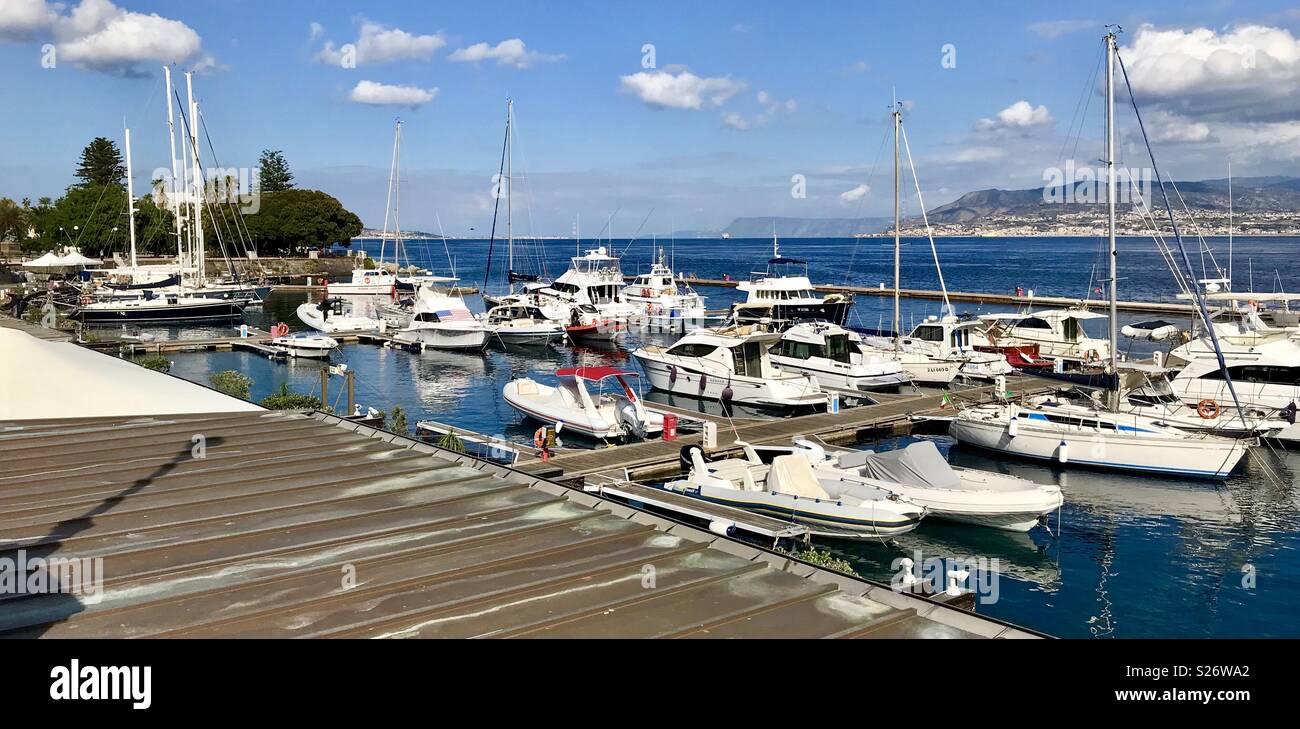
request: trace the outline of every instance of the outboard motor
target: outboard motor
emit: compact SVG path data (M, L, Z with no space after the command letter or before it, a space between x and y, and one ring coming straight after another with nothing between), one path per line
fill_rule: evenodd
M693 451L699 451L703 458L703 450L697 445L693 444L689 444L682 447L679 452L679 464L683 473L686 474L690 473L694 466Z

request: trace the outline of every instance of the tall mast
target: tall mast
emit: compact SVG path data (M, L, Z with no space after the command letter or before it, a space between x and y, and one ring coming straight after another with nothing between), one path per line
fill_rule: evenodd
M171 181L171 187L169 194L174 221L177 247L177 258L178 272L183 274L184 264L180 202L180 191L177 164L173 102L173 90L170 67L164 66L166 85L167 120L170 151Z
M1118 409L1118 400L1117 293L1116 197L1116 187L1114 121L1114 62L1116 51L1116 37L1114 31L1106 35L1106 94L1106 151L1109 269L1109 339L1112 386L1109 398L1110 407L1114 411Z
M393 190L394 196L394 264L400 272L401 261L400 254L403 250L400 223L400 144L402 123L399 119L396 123L393 172L394 178Z
M398 145L401 123L399 119L395 124L394 142L392 155L390 161L390 177L386 195L385 217L380 238L381 246L378 262L381 274L388 235L389 218L393 211L393 197L397 163Z
M775 219L773 222L773 258L775 259L779 258L779 246L777 236Z
M133 189L133 174L130 129L125 128L125 150L127 173L128 210L128 223L130 246L130 260L133 273L137 268L137 259L135 225L134 217L135 211Z
M1228 249L1228 289L1233 291L1233 207L1231 162L1229 160L1228 165Z
M506 185L507 189L507 236L508 258L508 278L510 290L513 291L513 281L510 280L514 271L513 258L513 223L512 200L512 136L513 102L508 97L507 104L506 145L507 163Z
M895 100L892 113L893 121L894 151L894 283L893 310L893 323L895 352L900 348L901 326L900 293L901 261L901 208L900 191L901 165L899 139L899 130L901 122L901 113Z
M189 144L193 170L192 179L195 193L192 219L194 247L193 254L197 268L196 279L199 286L204 285L206 280L205 246L202 222L203 189L204 185L198 150L197 130L198 126L198 106L193 97L192 72L185 72L189 112Z

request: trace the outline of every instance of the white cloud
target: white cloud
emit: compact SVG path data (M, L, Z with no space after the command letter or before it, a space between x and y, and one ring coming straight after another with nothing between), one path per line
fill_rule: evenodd
M522 69L541 63L557 62L567 57L563 54L544 54L534 51L528 51L524 42L518 38L512 38L491 46L484 42L477 43L465 48L458 49L449 56L449 60L459 62L478 62L486 60L494 60L499 66L510 66Z
M43 0L6 0L0 8L0 39L24 40L49 29L59 17L55 6L47 3Z
M866 62L862 60L857 60L845 67L846 72L854 74L864 74L870 71L870 65Z
M747 83L726 77L699 77L684 69L673 70L645 71L620 77L621 89L635 94L647 104L654 107L699 110L707 105L717 107L745 89Z
M414 86L392 85L375 82L367 80L361 80L352 90L349 97L353 102L371 105L392 105L414 107L429 103L435 99L439 92L439 88L424 89Z
M744 118L742 114L732 111L723 114L722 119L724 125L732 129L739 131L745 131L750 129L750 122Z
M1096 21L1086 20L1057 20L1031 23L1026 27L1029 31L1047 39L1055 39L1067 34L1090 29L1100 29L1100 25Z
M323 25L313 20L309 25L309 40L315 40L323 35L324 31Z
M363 20L357 40L352 45L355 51L354 60L357 66L380 64L409 59L428 60L447 43L441 33L420 35L414 34L395 28L391 28L370 20ZM347 58L344 48L328 40L315 57L318 62L337 65L343 63Z
M1020 100L997 113L994 118L983 118L978 120L975 125L975 129L982 132L1023 131L1050 124L1053 120L1047 108L1042 105L1035 107L1025 100Z
M194 30L182 22L160 16L124 10L108 0L83 0L64 15L67 5L36 0L6 0L0 11L0 39L27 39L44 35L55 40L57 61L99 71L130 74L139 73L137 65L144 62L167 63L195 62L195 68L212 68L216 63L211 57L203 55L201 39Z
M861 200L867 195L870 190L869 186L865 184L860 184L853 188L840 194L839 198L842 203L848 204L857 202Z
M991 161L1005 157L1006 152L1002 148L983 146L971 146L965 147L945 156L941 157L936 161L959 164Z
M1157 110L1143 118L1152 142L1172 142L1176 143L1201 142L1209 140L1211 136L1210 126L1204 122L1189 120L1167 112ZM1138 133L1136 129L1130 129L1134 136Z
M1220 32L1205 28L1160 30L1145 24L1134 35L1132 45L1120 50L1138 101L1175 110L1182 115L1205 118L1272 120L1300 119L1300 41L1285 29L1254 25L1242 26Z

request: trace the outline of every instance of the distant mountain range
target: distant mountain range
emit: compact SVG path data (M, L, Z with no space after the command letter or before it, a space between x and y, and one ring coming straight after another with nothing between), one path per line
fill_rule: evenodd
M993 216L1021 216L1050 217L1065 213L1075 213L1092 206L1074 201L1105 203L1105 182L1093 186L1081 182L1070 188L1061 187L1018 190L987 189L968 193L954 201L927 211L932 224L970 223ZM1288 177L1235 178L1232 182L1233 211L1244 213L1300 211L1300 178ZM1174 186L1190 210L1224 212L1228 210L1228 179L1177 182L1167 188L1175 210L1181 207ZM1147 194L1154 198L1145 201L1152 208L1161 205L1159 189L1153 182Z

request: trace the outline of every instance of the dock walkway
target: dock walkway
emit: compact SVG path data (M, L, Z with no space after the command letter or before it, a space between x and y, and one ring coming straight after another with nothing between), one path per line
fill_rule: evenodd
M944 394L925 394L898 398L878 404L842 410L838 413L820 413L789 418L739 422L718 428L716 453L733 449L737 441L753 444L789 443L796 435L815 436L829 442L851 442L865 435L901 433L911 429L911 416L936 414L942 405ZM517 467L528 472L551 473L560 470L568 477L602 474L622 478L625 474L634 480L678 473L678 456L683 446L701 443L701 435L688 435L673 441L654 440L605 449L566 453L555 456L544 462L540 460L521 461ZM1053 383L1033 377L1008 377L1008 388L1020 393L1027 393L1051 387ZM979 399L991 394L992 386L982 386L961 391L952 395L966 399Z

